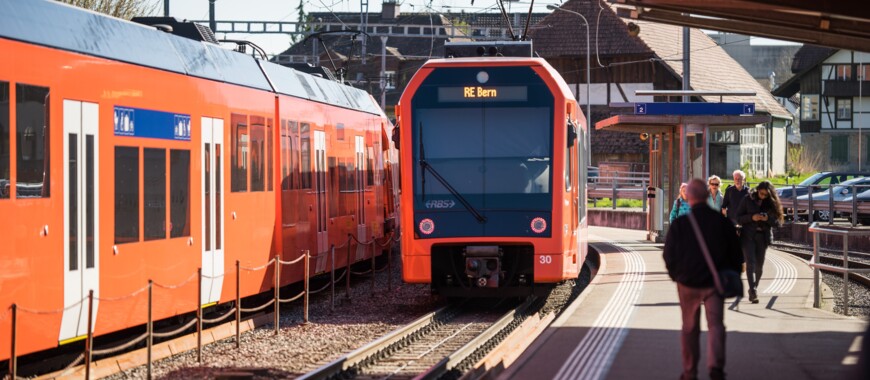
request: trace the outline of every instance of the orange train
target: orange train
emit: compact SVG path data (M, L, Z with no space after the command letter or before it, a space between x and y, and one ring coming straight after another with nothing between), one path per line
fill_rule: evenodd
M147 302L143 292L131 297L151 280L162 285L184 284L180 289L154 289L155 320L194 311L198 282L189 280L202 268L202 306L235 300L235 264L238 259L245 268L263 265L276 256L292 261L305 249L315 256L345 243L350 233L362 241L387 236L395 211L391 164L396 161L387 137L393 128L371 96L361 90L192 39L50 1L0 1L0 49L7 58L0 61L0 308L0 361L10 357L11 304L18 304L17 355L53 348L87 336L88 292L94 290L93 332L99 335L146 323ZM242 297L271 290L274 274L269 270L242 271ZM301 264L282 268L281 285L300 281L304 270ZM328 255L312 259L311 275L329 270ZM362 260L373 253L360 248L350 260ZM345 255L336 255L336 266L348 265Z
M585 186L585 152L583 116L569 88L559 74L544 59L509 57L473 57L430 60L417 72L402 95L398 108L398 133L393 136L399 143L403 206L401 210L403 277L407 283L430 283L433 292L447 296L508 296L535 293L561 281L577 277L586 255ZM478 54L500 48L479 45Z

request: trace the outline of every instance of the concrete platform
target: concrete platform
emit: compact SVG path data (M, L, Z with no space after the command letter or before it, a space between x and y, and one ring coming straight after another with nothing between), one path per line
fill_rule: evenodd
M681 323L676 286L668 277L662 257L662 244L646 243L644 231L590 227L590 240L601 253L602 265L597 277L590 286L500 378L529 379L678 379L681 372L681 356L679 334ZM725 374L731 379L853 379L866 322L860 318L847 317L812 308L812 272L805 262L781 252L769 249L759 290L760 304L751 304L746 300L726 303L725 323L727 331ZM706 323L703 324L701 338L702 356L699 362L699 377L706 380Z

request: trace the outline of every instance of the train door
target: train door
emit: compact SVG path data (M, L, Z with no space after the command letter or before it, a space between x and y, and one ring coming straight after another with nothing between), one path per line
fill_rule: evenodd
M64 100L63 105L64 219L64 309L59 342L87 335L88 303L86 298L90 290L94 291L92 320L96 321L99 292L99 256L97 252L99 240L99 191L98 120L99 108L98 104L68 100Z
M363 242L368 240L366 230L365 193L366 177L365 138L362 136L355 136L355 172L357 195L357 238ZM360 259L360 255L364 253L364 247L358 246L357 251L357 258Z
M221 294L224 270L224 223L223 170L222 151L224 131L223 119L202 117L202 150L201 159L202 167L201 184L203 191L201 206L202 234L202 293L201 304L207 304L219 301Z
M327 251L328 247L327 220L327 203L328 199L327 188L326 157L325 131L313 131L314 136L315 190L315 196L317 227L317 254L322 253Z

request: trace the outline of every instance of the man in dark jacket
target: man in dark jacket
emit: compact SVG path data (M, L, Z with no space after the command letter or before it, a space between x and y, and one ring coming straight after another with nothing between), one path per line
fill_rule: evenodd
M737 210L743 200L749 192L749 188L745 183L745 173L740 170L735 170L732 175L733 176L734 184L726 188L721 208L729 220L731 220L734 225L738 224L737 215Z
M701 229L704 242L699 242L694 232L688 216L678 217L671 225L666 237L663 255L669 275L677 284L683 323L681 335L683 367L682 379L697 379L697 365L700 354L699 342L700 328L700 306L704 304L709 332L708 337L708 358L707 363L711 379L724 379L725 347L724 300L716 291L712 274L706 262L699 244L706 244L715 265L718 269L731 269L740 272L743 260L743 256L734 225L722 215L708 207L705 201L708 195L704 181L696 178L690 182L687 192L688 201L691 206L691 212Z

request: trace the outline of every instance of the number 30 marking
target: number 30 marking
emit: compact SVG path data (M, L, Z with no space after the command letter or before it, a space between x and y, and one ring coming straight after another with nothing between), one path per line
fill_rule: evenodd
M543 255L541 256L540 257L540 264L551 264L552 262L552 257L548 255Z

